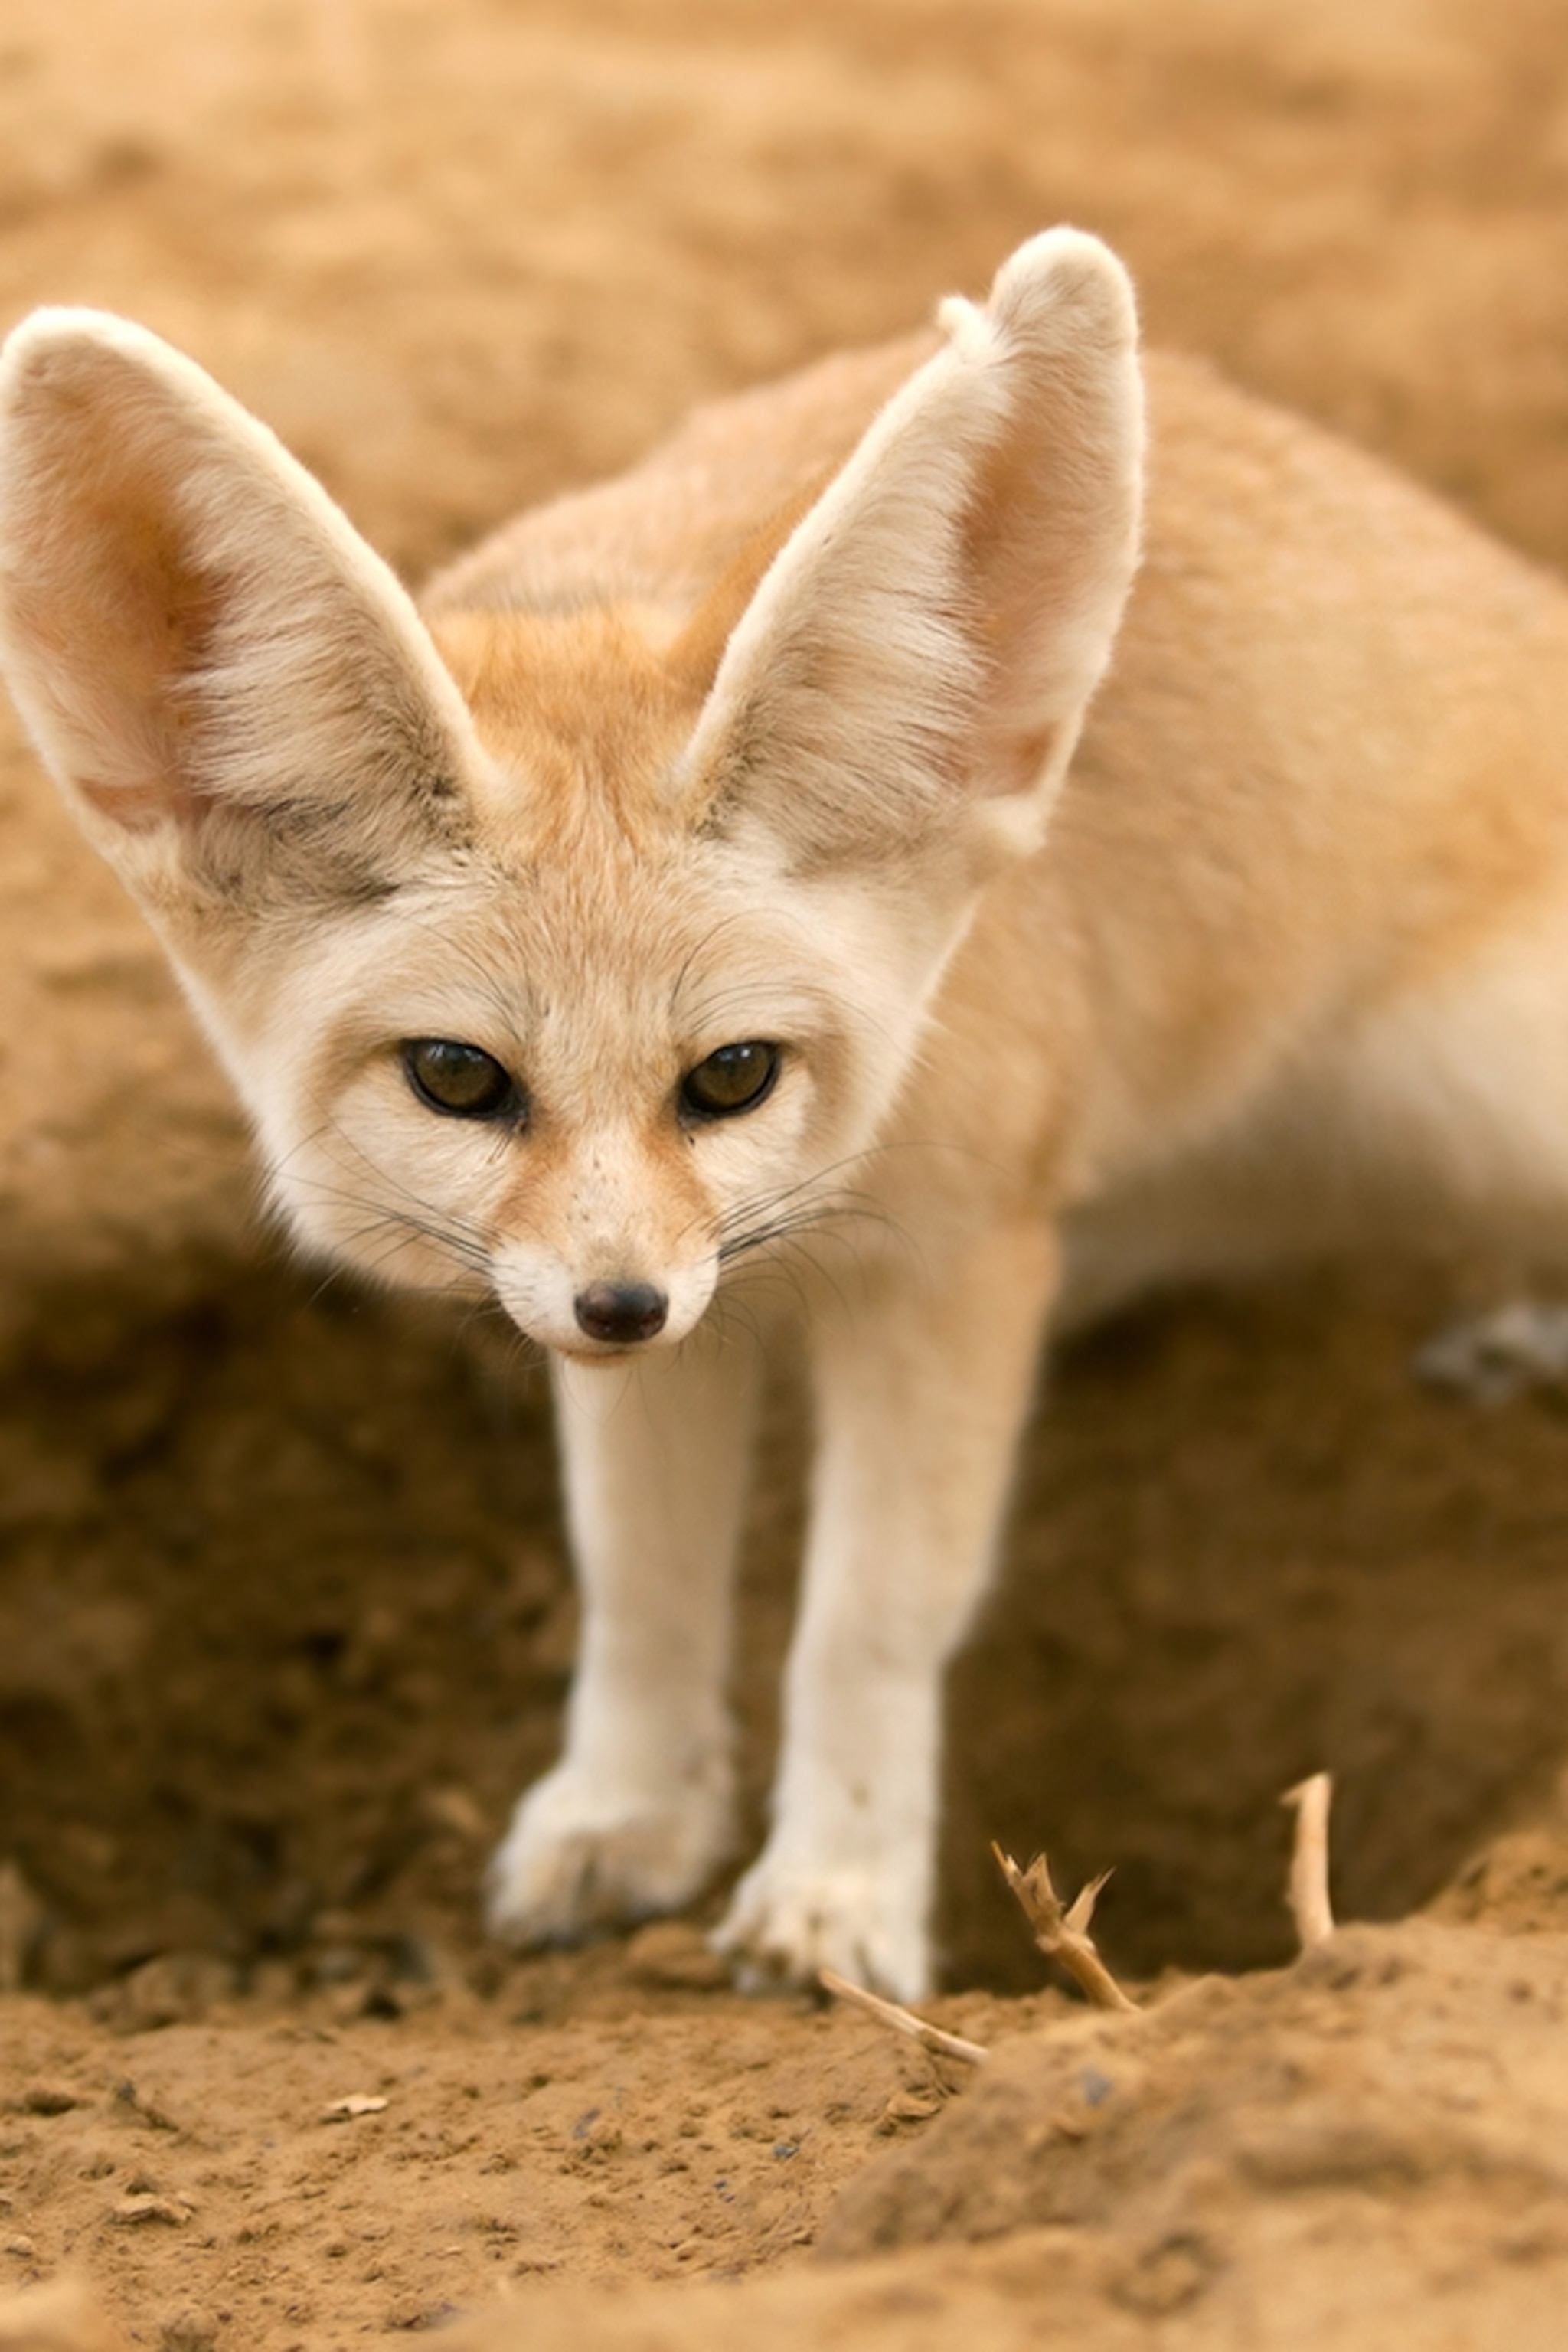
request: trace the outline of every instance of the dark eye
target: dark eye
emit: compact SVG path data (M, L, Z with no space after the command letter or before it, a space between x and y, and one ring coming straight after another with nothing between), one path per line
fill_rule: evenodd
M521 1109L522 1095L505 1068L487 1052L468 1044L442 1039L406 1040L401 1048L404 1069L414 1092L430 1108L444 1115L473 1118L489 1118Z
M771 1091L781 1064L780 1048L770 1042L750 1041L721 1046L688 1073L680 1087L680 1106L689 1115L702 1118L724 1118L755 1108Z

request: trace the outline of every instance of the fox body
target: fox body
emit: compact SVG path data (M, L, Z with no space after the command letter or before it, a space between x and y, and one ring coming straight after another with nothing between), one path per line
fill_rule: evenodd
M525 516L433 583L420 614L310 478L197 369L139 330L90 312L40 312L13 335L0 376L0 653L42 756L160 932L256 1123L276 1200L307 1244L387 1278L491 1296L552 1360L584 1633L561 1763L524 1796L492 1870L493 1920L516 1939L557 1937L685 1903L732 1850L728 1604L762 1358L775 1318L805 1318L817 1414L811 1524L769 1835L718 1933L746 1977L804 1979L825 1964L908 1998L927 1984L943 1668L986 1581L1044 1330L1157 1277L1459 1223L1560 1244L1568 1196L1568 785L1560 748L1568 595L1375 464L1178 360L1139 361L1128 281L1094 239L1055 230L1014 255L983 308L949 304L940 331L707 410L627 477Z

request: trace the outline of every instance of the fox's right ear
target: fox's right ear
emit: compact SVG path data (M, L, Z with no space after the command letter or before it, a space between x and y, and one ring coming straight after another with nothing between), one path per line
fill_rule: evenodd
M106 314L59 309L37 312L12 334L0 359L0 661L37 747L93 840L152 910L173 921L217 904L257 907L388 888L439 838L463 828L467 805L459 779L481 759L462 702L403 589L321 490L270 434L195 366L148 332Z

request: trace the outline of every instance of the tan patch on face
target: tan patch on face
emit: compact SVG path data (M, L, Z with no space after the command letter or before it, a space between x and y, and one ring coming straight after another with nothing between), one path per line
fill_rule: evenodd
M517 781L517 797L506 808L512 849L547 855L580 835L585 819L613 825L639 851L700 815L700 808L678 800L669 786L673 762L702 709L732 631L774 557L817 495L816 484L773 513L747 541L694 613L679 618L652 605L624 604L555 614L461 611L432 616L431 634L469 708L482 740Z
M713 1207L695 1172L690 1151L673 1118L658 1112L647 1124L607 1139L570 1133L558 1125L543 1125L520 1164L518 1181L506 1192L494 1213L497 1228L542 1245L571 1269L577 1288L595 1279L668 1281L674 1267L706 1255L712 1243Z
M680 665L668 662L658 641L658 616L617 607L570 614L460 614L442 617L432 625L438 649L468 702L480 738L515 782L515 793L488 813L512 835L507 846L531 856L556 854L588 823L614 824L635 847L646 848L668 833L670 811L662 784L677 749L700 706L701 688Z

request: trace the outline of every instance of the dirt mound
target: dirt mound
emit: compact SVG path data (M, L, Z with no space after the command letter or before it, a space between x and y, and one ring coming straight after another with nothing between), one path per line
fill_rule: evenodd
M913 2142L874 2159L838 2199L819 2244L841 2275L796 2273L728 2295L543 2298L528 2315L530 2345L563 2346L592 2308L596 2343L695 2352L719 2343L937 2347L961 2330L995 2352L1047 2339L1112 2347L1363 2348L1556 2344L1568 2266L1562 2198L1568 2180L1568 2086L1561 2042L1568 1944L1546 1933L1529 1945L1412 1922L1342 1932L1284 1976L1194 1981L1134 2018L1083 2014L999 2045L970 2090ZM474 2352L522 2340L515 2323L494 2320L458 2336Z
M947 2239L982 2241L1033 2226L1113 2230L1134 2238L1144 2284L1128 2280L1126 2294L1157 2311L1192 2302L1226 2265L1227 2219L1263 2195L1418 2193L1468 2184L1489 2203L1510 2243L1541 2236L1568 2179L1568 2074L1559 2042L1568 1942L1542 1936L1525 1948L1433 1925L1344 1928L1281 1977L1203 1978L1137 2018L1092 2014L1004 2053L914 2148L868 2167L840 2200L820 2242L823 2253L841 2259Z

